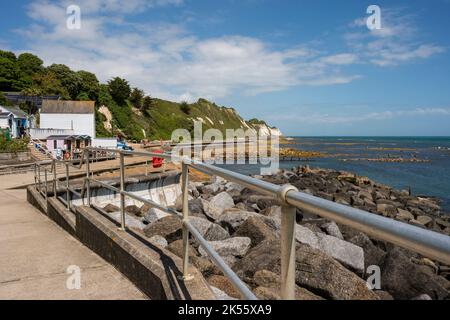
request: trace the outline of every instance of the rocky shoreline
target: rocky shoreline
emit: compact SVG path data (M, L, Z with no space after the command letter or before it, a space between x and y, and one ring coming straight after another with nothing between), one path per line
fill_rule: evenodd
M335 299L339 300L362 299L366 300L417 299L450 299L450 267L382 241L368 237L366 234L298 209L296 231L296 299L307 300ZM260 299L279 299L280 255L280 204L276 198L261 195L234 183L216 177L210 182L189 182L189 206L191 221L204 237ZM450 235L450 216L444 213L435 199L411 196L407 190L400 191L347 172L321 169L311 169L306 166L281 171L275 176L257 177L276 184L289 183L297 187L300 191L424 228ZM131 206L126 208L128 213L146 224L143 231L151 242L166 248L178 256L182 257L181 223L179 219L152 208ZM217 267L207 258L207 254L195 241L191 239L190 260L202 273L220 299L239 299L239 293ZM365 282L368 276L367 267L376 265L381 271L381 289L369 290ZM181 197L175 207L181 211ZM115 208L104 208L111 213Z

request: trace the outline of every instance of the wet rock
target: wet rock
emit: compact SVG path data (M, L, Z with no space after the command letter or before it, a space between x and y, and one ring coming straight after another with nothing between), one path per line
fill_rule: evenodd
M210 285L215 287L221 290L227 294L229 296L238 299L242 298L240 293L234 286L229 279L224 276L214 275L207 279L207 281Z
M220 241L210 241L209 243L211 246L220 256L225 257L229 256L238 257L242 257L247 253L250 248L251 240L247 237L235 237ZM206 256L208 255L204 249L200 246L199 251L202 256Z
M275 240L276 238L275 230L271 228L264 222L262 218L254 216L255 217L249 217L239 228L233 236L243 236L251 238L251 246L253 247L265 240Z
M144 232L146 236L150 238L156 235L159 235L163 237L170 243L177 240L181 238L182 234L182 224L179 218L171 215L158 220L155 222L145 227Z
M158 245L164 248L166 248L168 246L168 242L167 241L164 237L157 235L155 235L149 239L149 243L150 242L154 244Z
M378 296L366 287L366 282L361 279L351 272L346 269L336 261L326 254L318 250L305 245L300 245L296 252L296 283L300 286L305 288L314 293L318 294L323 297L338 300L379 300Z
M422 294L427 294L433 299L443 299L448 297L449 293L442 285L435 275L428 272L426 272L417 265L411 262L405 254L400 250L394 247L387 255L383 265L381 279L382 289L387 291L392 294L395 299L411 299Z
M119 212L120 210L120 208L119 207L112 204L107 204L104 208L103 206L103 210L108 213Z
M165 217L169 216L169 214L164 212L160 210L155 208L150 208L146 214L145 213L144 220L146 221L150 224L151 224Z
M232 209L230 210L226 210L219 218L216 222L226 229L227 229L229 233L232 233L244 223L249 217L253 216L257 216L260 215L254 212L238 210L239 209Z
M204 208L205 214L209 217L214 220L216 220L221 216L224 211L225 210L233 207L234 206L234 202L232 197L226 192L222 192L210 199L209 204L207 204L206 207L204 202Z

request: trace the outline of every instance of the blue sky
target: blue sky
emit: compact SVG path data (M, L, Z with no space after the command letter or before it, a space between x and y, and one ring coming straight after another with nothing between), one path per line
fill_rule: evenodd
M0 1L0 48L20 52L32 52L42 57L46 64L64 63L76 70L83 69L96 73L101 81L120 75L153 96L179 101L204 97L223 105L235 107L244 118L261 118L278 127L287 135L450 135L450 18L450 0L416 1L369 1L353 0L339 1L235 0L214 1L208 0L100 0L22 1ZM81 30L69 30L66 26L66 7L75 3L81 7ZM381 7L381 30L369 30L365 22L368 16L366 9L371 3Z

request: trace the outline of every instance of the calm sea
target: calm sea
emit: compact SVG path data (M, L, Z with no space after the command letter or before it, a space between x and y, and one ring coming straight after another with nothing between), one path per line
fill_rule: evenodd
M366 176L375 181L399 189L411 188L413 194L418 195L432 196L439 199L445 211L450 212L450 137L293 137L291 144L283 147L288 147L312 151L319 151L325 154L324 158L307 161L283 162L279 163L281 168L289 168L307 164L312 167L328 168L353 172L359 175ZM409 162L403 163L370 162L366 160L348 161L350 159L368 159L394 157L399 156L406 158L410 158L414 156L418 159L429 160L429 162L413 163ZM228 168L244 174L259 174L259 166L240 165L226 166Z

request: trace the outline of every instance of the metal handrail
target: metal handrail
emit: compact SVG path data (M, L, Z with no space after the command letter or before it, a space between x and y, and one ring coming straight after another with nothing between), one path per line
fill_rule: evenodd
M86 174L87 202L90 206L90 183L95 182L121 194L121 228L125 231L125 197L129 197L182 219L183 233L183 280L189 280L188 268L189 258L188 250L189 242L189 234L193 235L218 267L220 268L233 284L246 299L257 299L254 295L213 249L189 221L188 202L188 169L192 168L206 174L219 176L229 181L237 183L257 192L277 197L282 204L281 227L281 293L283 299L294 299L295 292L295 213L298 208L351 227L381 240L387 241L450 265L450 237L388 218L377 215L300 192L294 187L290 185L277 185L185 157L178 157L168 154L162 154L143 151L129 151L89 147L83 151L82 159L79 164L78 170L86 163ZM124 162L124 155L136 155L150 157L157 157L182 163L182 176L183 212L179 212L133 194L124 190L125 167ZM120 155L120 170L121 180L120 189L114 187L90 177L89 160L90 151L107 151ZM39 178L35 179L36 187L41 191L40 171ZM70 193L68 174L67 169L66 190ZM70 199L68 198L68 208L70 208Z

